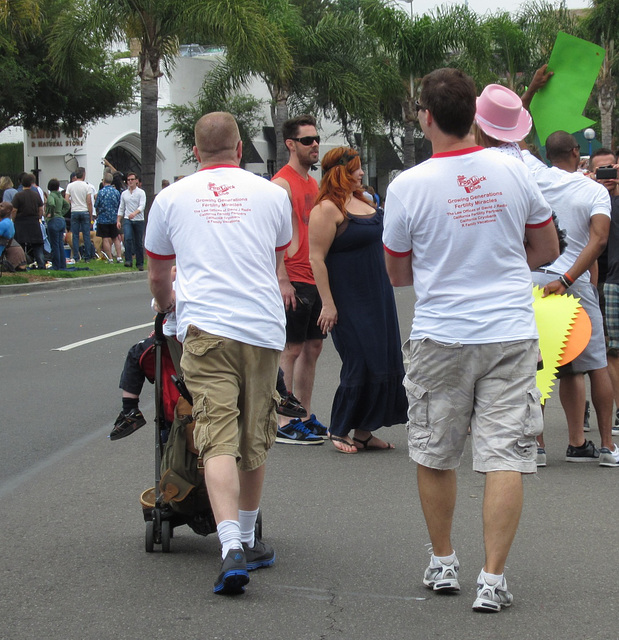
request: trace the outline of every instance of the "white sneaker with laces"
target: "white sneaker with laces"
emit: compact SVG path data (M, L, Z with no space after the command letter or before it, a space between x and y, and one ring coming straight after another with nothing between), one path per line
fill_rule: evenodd
M423 583L427 588L446 593L451 592L460 591L460 586L458 581L459 563L455 554L453 560L449 563L444 563L437 559L433 554L429 565L424 574Z
M505 577L503 576L501 581L493 585L489 584L480 573L477 579L477 597L472 606L473 610L480 612L499 612L502 608L511 606L513 600L513 596L507 589Z
M606 447L602 447L600 450L599 462L599 466L612 467L619 467L619 447L615 444L612 450Z

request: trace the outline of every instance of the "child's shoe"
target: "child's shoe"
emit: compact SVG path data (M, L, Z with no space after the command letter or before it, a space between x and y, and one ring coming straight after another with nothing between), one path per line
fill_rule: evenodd
M138 429L146 424L146 420L140 410L136 408L134 408L126 414L121 411L118 416L114 424L114 427L109 436L110 440L117 440L132 434Z

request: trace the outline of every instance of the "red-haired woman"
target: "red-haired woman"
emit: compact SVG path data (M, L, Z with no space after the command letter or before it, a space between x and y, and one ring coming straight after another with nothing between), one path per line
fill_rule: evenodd
M322 301L322 309L318 322L323 332L331 331L334 343L342 361L339 386L333 400L329 437L338 451L350 454L362 450L389 450L394 446L373 435L374 431L382 427L407 422L407 401L402 382L404 376L399 329L393 290L386 273L382 241L382 209L376 209L364 195L362 187L363 172L359 154L351 148L339 147L328 152L322 159L323 176L317 202L310 215L309 231L310 259L315 279Z

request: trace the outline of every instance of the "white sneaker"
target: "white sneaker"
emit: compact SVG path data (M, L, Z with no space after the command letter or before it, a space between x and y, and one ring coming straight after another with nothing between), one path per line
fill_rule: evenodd
M451 563L445 564L440 561L432 554L430 564L424 573L423 584L427 587L435 591L448 592L460 591L460 586L458 581L459 563L455 555Z
M502 608L511 606L513 599L512 594L507 590L506 581L504 576L499 583L492 585L486 582L480 573L477 579L477 597L472 606L473 610L481 612L499 612Z
M536 463L537 467L546 467L547 463L547 458L545 450L545 448L538 446L537 448L537 452Z
M615 443L613 450L603 446L600 450L599 461L599 466L612 467L619 467L619 448Z

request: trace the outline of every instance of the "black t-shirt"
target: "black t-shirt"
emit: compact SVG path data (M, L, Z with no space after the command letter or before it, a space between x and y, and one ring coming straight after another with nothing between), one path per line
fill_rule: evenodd
M611 220L607 250L607 266L606 282L613 284L619 284L619 196L611 196Z
M12 205L17 211L15 219L27 217L34 217L38 219L40 214L39 209L43 204L38 192L28 188L16 193L12 201Z

